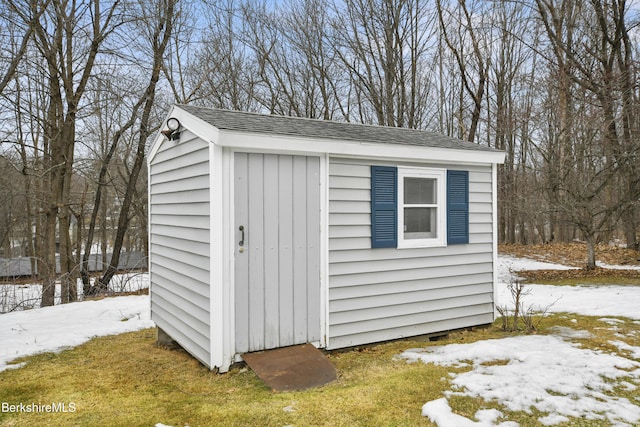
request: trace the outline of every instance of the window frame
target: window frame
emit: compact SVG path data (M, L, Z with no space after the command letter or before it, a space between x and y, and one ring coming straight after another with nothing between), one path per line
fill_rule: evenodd
M439 247L447 247L447 170L435 168L409 167L397 167L397 249L412 248ZM404 224L405 206L412 206L404 204L404 178L436 179L436 203L426 205L413 205L416 207L436 207L436 237L417 239L405 239Z

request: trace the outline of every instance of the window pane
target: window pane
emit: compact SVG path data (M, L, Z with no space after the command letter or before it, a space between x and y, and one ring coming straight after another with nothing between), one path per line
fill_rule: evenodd
M426 178L416 178L404 177L404 204L437 204L436 195L436 179Z
M416 239L435 238L437 237L436 214L437 208L415 208L405 207L404 212L404 239Z

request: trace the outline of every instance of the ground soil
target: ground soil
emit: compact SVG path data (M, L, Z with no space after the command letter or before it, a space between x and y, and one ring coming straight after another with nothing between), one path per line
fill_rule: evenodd
M558 280L578 278L625 277L640 277L640 270L634 269L610 269L606 268L586 269L586 261L587 251L586 244L582 242L574 242L570 243L560 243L537 245L499 244L499 253L512 256L532 259L547 262L561 264L578 268L573 270L536 270L518 273L529 281L542 280ZM599 244L596 249L596 260L605 264L620 266L640 266L640 252L612 245Z

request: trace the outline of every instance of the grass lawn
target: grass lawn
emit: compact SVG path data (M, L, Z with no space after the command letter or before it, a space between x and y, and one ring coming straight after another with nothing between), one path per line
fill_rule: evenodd
M237 368L224 375L212 373L183 351L156 347L154 329L95 339L81 346L56 354L45 354L26 358L26 367L0 372L0 402L11 404L38 404L65 403L70 410L72 402L75 412L57 413L16 413L0 412L0 426L89 426L98 425L121 426L152 426L156 423L178 426L367 426L433 426L429 420L421 416L421 406L428 401L440 398L450 386L448 373L457 369L397 360L395 356L409 348L467 342L508 336L497 325L487 328L453 333L438 341L410 339L329 354L337 369L339 380L321 388L300 392L273 393L249 369ZM584 347L614 350L608 342L617 338L610 324L590 317L556 314L541 321L539 333L546 333L552 326L564 326L589 330L593 338L579 341ZM494 407L508 413L497 404L469 398L450 398L451 407L459 414L470 417L479 409ZM523 426L536 426L537 414L509 414L509 419ZM640 346L640 324L623 319L618 328L634 331L635 341L628 344ZM601 426L602 421L573 420L560 426ZM630 399L635 391L617 390L616 395Z

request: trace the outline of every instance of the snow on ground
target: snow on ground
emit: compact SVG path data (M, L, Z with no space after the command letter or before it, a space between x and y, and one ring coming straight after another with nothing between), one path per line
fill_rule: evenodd
M486 401L495 400L511 411L524 411L528 413L534 408L547 415L538 419L543 425L553 425L572 417L606 420L613 424L633 425L640 420L640 401L631 402L627 399L609 396L604 392L611 392L618 383L624 381L627 387L637 387L628 381L640 382L640 362L619 356L582 348L557 336L531 335L481 341L468 344L458 344L405 351L401 356L409 360L417 360L444 366L466 367L471 360L473 370L453 375L453 390L448 392L446 396L457 395L479 397ZM429 402L423 406L423 413L442 426L458 425L450 415L443 419L443 411L449 411L442 401L438 403Z
M13 359L45 352L58 351L81 344L97 336L111 335L138 330L155 326L150 319L149 297L145 295L139 296L125 296L66 304L43 308L0 314L0 371L21 366L8 364ZM148 287L148 275L137 275L135 279L118 278L117 281L125 281L132 286Z
M525 308L532 308L537 311L558 312L568 312L591 316L619 316L634 319L640 319L640 286L601 285L597 286L556 286L531 284L524 287L525 291L529 294L524 296ZM497 305L512 305L511 296L506 283L497 283Z
M505 416L498 410L482 410L475 414L475 421L453 413L448 401L449 396L460 395L480 398L486 401L496 400L508 410L530 413L533 407L546 415L537 418L542 425L554 425L566 421L571 417L600 420L614 426L634 426L640 424L640 394L633 401L605 394L617 387L633 391L640 386L640 347L634 347L623 341L625 335L620 335L621 340L609 342L620 350L620 355L582 348L578 343L569 341L588 337L588 332L559 327L554 336L526 336L408 350L400 356L408 360L450 366L472 366L470 371L451 375L452 389L439 399L425 403L421 412L440 427L456 426L463 427L515 427L517 423L501 419ZM555 312L565 312L596 316L617 316L640 320L640 286L566 286L526 285L525 306ZM567 269L571 267L505 256L500 256L498 269L497 305L512 305L511 295L507 287L518 271L530 269ZM617 325L624 322L618 319L609 319L613 330L617 330Z
M595 316L617 316L640 319L640 286L619 286L615 285L581 286L556 286L528 284L524 286L527 294L524 298L525 308L532 308L537 311L560 312L571 312L584 315ZM496 291L497 295L496 305L512 305L512 299L508 286L514 279L518 271L527 270L550 269L572 269L573 267L525 259L514 258L509 256L500 256L498 262L498 282ZM606 268L611 268L619 266L609 266Z
M512 280L517 277L517 272L525 270L563 270L576 269L576 267L571 267L559 264L550 263L528 259L522 258L517 258L506 255L500 255L498 258L498 281L501 283L508 283Z
M616 426L640 425L640 395L633 400L613 397L606 393L616 387L633 391L640 386L640 347L635 347L624 341L629 337L619 333L610 344L619 350L618 354L581 348L576 341L589 335L577 329L558 328L555 335L516 337L406 351L402 356L408 359L451 366L470 365L471 371L451 375L452 389L441 398L423 405L423 414L442 427L515 427L517 423L502 419L504 414L494 409L480 409L472 420L453 413L447 399L456 394L474 396L487 401L496 400L507 409L528 412L534 407L545 414L538 421L545 425L554 425L573 417L601 420ZM13 359L43 352L56 351L83 343L96 336L116 334L155 326L149 317L149 296L126 296L0 314L0 371L19 366L8 364ZM550 306L549 311L559 311L604 317L615 331L622 322L617 316L640 320L640 286L556 286L526 285L530 294L525 297L525 304L544 308ZM497 304L509 304L511 299L507 286L516 272L526 269L570 268L564 266L500 256L498 266L499 280ZM148 282L148 275L122 280L136 287L146 287L135 281Z

